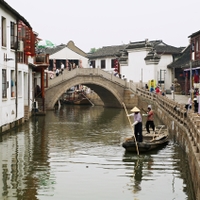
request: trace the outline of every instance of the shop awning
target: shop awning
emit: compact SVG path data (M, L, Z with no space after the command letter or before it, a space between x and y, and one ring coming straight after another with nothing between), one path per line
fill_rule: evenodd
M191 68L191 70L195 70L200 69L200 67L195 67L197 68ZM184 69L184 71L190 71L190 68L186 68L188 69Z

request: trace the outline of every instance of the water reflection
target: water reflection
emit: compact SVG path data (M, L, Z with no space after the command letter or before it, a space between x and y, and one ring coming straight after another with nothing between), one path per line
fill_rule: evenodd
M124 152L123 161L128 173L125 174L130 178L129 190L132 190L135 198L144 199L148 196L151 199L155 198L160 199L167 195L167 199L186 199L195 200L194 189L192 184L190 175L189 170L189 166L185 157L186 156L181 150L179 146L175 143L171 141L169 145L160 149L155 150L148 153L137 156L131 153ZM179 191L183 188L183 193L179 195ZM151 192L156 191L156 194ZM144 198L140 198L144 195ZM187 197L184 195L187 194Z
M46 199L70 199L74 200L79 199L85 200L115 199L163 199L163 193L171 199L190 199L194 198L187 166L183 153L179 147L172 142L168 145L156 151L139 156L125 152L121 145L124 138L128 137L132 135L132 131L124 111L119 109L111 109L99 107L91 107L67 106L57 110L48 112L46 116L37 116L16 130L2 136L0 142L0 185L0 199L37 199L41 200Z
M157 154L160 149L156 149L158 150L154 150L150 153L143 154L138 156L132 153L126 152L125 153L123 157L123 161L127 167L130 171L131 173L131 169L133 169L132 173L127 175L130 177L132 184L133 189L133 193L138 193L141 189L142 191L141 185L142 179L143 181L143 176L150 176L151 178L152 170L153 170L152 166L154 165L153 154ZM145 173L145 175L143 174L143 170Z

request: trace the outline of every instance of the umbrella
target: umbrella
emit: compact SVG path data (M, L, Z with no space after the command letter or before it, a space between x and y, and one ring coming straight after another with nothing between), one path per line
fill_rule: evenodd
M41 40L40 42L39 40L38 46L37 44L38 48L50 48L54 47L54 45L51 41L47 40Z

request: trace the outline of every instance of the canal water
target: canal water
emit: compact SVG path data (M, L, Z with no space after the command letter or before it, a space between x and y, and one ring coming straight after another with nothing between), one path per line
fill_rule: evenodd
M0 199L33 200L118 200L126 199L127 200L145 200L149 199L160 200L194 200L195 198L186 156L178 145L172 139L166 147L138 156L133 153L126 153L121 145L124 139L133 135L131 128L124 110L120 109L112 109L100 107L76 106L70 106L66 105L59 110L52 111L48 111L46 116L36 116L16 130L3 135L0 139ZM160 124L157 118L155 123Z

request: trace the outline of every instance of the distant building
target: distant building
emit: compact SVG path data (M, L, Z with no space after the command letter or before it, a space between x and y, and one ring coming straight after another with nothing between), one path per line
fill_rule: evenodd
M190 50L191 46L189 44L181 53L178 59L177 59L173 62L168 65L167 68L171 70L173 72L174 76L174 78L176 78L178 84L180 84L180 89L182 94L183 93L188 94L190 89L190 83L189 78L190 76L188 72L190 71Z
M44 53L49 54L49 70L53 70L55 67L60 69L61 63L61 62L65 65L65 69L71 62L72 66L74 63L76 67L86 68L89 67L88 58L87 59L87 54L80 49L76 46L75 45L73 41L69 41L66 45L64 44L59 45L53 48L49 48L44 51L46 52Z
M199 93L200 86L199 82L200 66L200 31L196 32L187 37L190 38L190 43L181 53L181 54L178 59L174 62L168 65L168 69L169 68L173 71L178 83L180 84L182 92L189 95L191 87L195 90L195 92ZM190 78L190 71L192 72Z
M173 62L180 54L183 48L177 48L166 44L161 40L157 40L153 41L143 40L145 41L131 42L129 44L114 46L103 47L92 54L88 54L89 62L91 62L93 67L99 67L104 70L109 72L113 72L116 67L116 59L118 62L118 71L122 76L125 75L127 80L131 80L136 83L144 85L153 79L156 84L161 86L165 88L170 88L171 84L173 80L173 72L167 68L167 65Z

